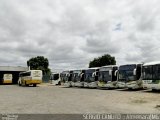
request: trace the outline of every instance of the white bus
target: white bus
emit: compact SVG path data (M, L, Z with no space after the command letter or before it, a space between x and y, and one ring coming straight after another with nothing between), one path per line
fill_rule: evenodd
M97 88L98 80L98 74L99 68L87 68L89 69L85 70L84 77L84 87L95 88Z
M152 89L153 91L158 90L160 90L160 61L156 62L154 62L146 63L144 64L142 70L142 74L143 88L146 89Z
M3 74L3 84L11 84L12 82L13 77L12 74Z
M142 64L127 64L125 65L121 65L119 66L118 75L118 80L117 84L118 88L123 88L134 89L138 89L143 88L142 84L142 80L140 79L141 75L141 72Z
M23 85L27 86L32 85L35 87L38 86L36 85L42 83L42 71L40 70L30 70L26 72L22 72L19 74L19 78L18 82L19 86Z
M78 87L84 87L84 79L85 69L84 69L82 70L81 71L80 76L75 83L75 86Z
M65 87L72 87L71 81L72 83L71 79L72 81L72 71L64 71L60 74L61 80L62 82Z
M103 66L99 68L99 72L98 83L98 88L107 88L110 89L118 87L116 86L117 82L117 72L118 66L114 65L109 65L107 66Z
M81 78L81 70L73 70L72 76L71 80L72 79L71 83L72 87L76 87L77 85L76 86L77 80L78 82Z
M60 73L52 73L50 77L50 84L55 85L61 85Z

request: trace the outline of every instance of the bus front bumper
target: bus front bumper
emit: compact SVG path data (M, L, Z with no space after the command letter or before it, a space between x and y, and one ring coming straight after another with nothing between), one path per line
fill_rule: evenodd
M92 83L88 83L88 87L91 88L97 88L98 84L97 86L97 82L90 82Z
M64 85L66 87L71 87L71 82L65 82Z
M136 89L143 88L142 85L138 85L137 81L130 81L132 82L127 82L126 85L127 88L132 89Z
M117 87L115 82L110 82L108 83L98 83L98 87L105 88L116 88Z
M4 80L3 83L6 84L12 83L12 80Z
M84 82L76 82L75 85L77 87L84 87Z
M58 81L52 80L50 80L50 84L54 85L58 85Z
M153 89L160 90L160 84L143 84L143 88L146 89Z
M89 87L89 86L88 82L84 82L84 87Z
M74 87L75 87L75 83L73 82L71 82L71 86Z
M126 83L124 82L117 82L117 87L120 88L126 88Z

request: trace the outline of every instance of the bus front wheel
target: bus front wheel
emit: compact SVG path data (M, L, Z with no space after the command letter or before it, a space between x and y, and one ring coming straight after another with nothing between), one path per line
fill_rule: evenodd
M157 92L159 90L156 89L152 89L153 92Z
M38 84L33 84L33 87L36 87L37 85Z
M22 83L18 82L18 85L21 86L21 84Z
M27 85L25 81L25 86L27 86L28 88L29 84L28 83Z
M59 80L58 85L61 85L61 82Z

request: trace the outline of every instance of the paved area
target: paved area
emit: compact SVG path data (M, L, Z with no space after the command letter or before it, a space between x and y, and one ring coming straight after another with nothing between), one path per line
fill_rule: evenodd
M63 113L67 114L86 113L160 113L160 92L154 93L150 91L142 90L144 91L140 91L116 90L102 90L94 89L72 88L67 88L60 86L52 86L48 84L43 84L36 87L20 87L17 85L0 85L0 113L22 113L20 114L27 113L41 113L45 114L56 113L60 114Z

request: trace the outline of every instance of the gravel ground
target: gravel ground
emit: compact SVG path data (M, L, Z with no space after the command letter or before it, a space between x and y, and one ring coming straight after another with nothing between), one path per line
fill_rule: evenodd
M137 91L119 90L121 89L113 90L101 90L95 89L73 88L66 88L62 86L52 86L48 84L43 84L36 87L20 87L17 85L0 85L0 113L21 113L19 114L28 113L36 113L53 114L57 113L59 114L63 113L68 114L75 113L73 114L80 113L160 113L160 92L156 93L154 93L150 91L142 90L144 91Z

